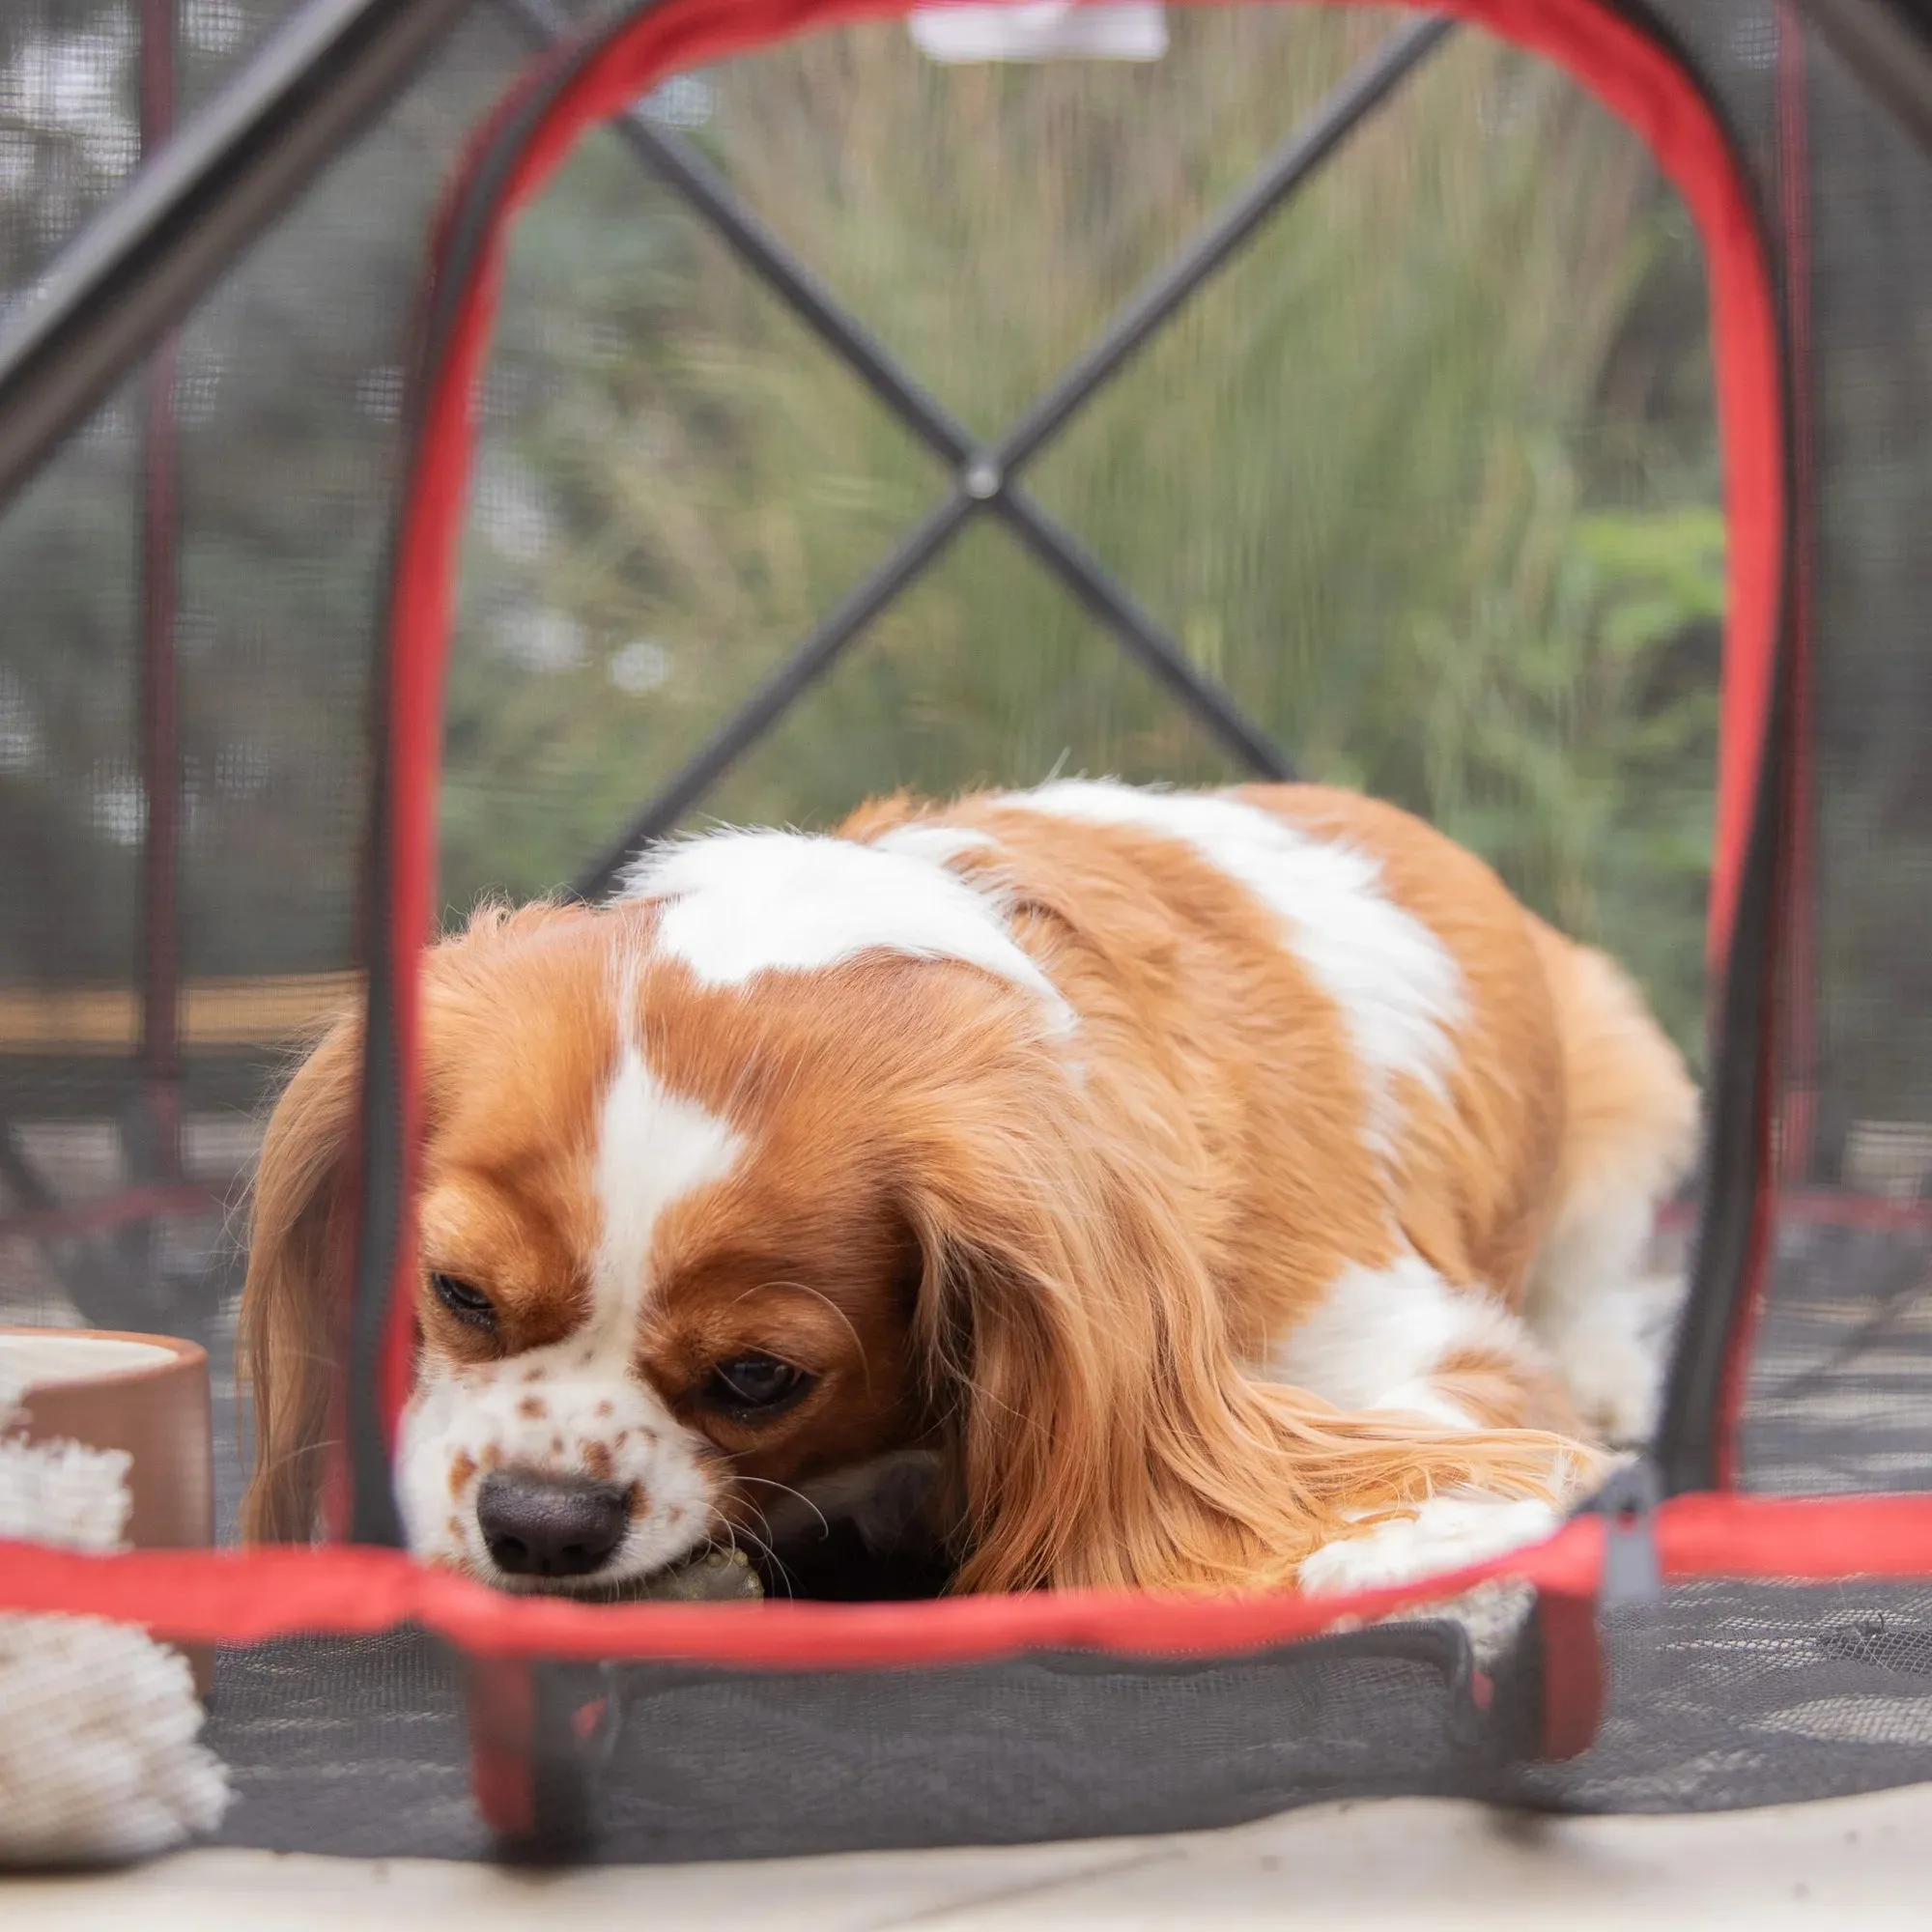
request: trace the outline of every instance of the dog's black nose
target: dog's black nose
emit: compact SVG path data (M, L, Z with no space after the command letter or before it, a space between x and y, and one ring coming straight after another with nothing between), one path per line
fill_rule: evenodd
M539 1577L587 1577L604 1567L625 1536L630 1517L626 1491L605 1484L575 1478L554 1479L527 1473L497 1473L485 1479L477 1502L477 1520L493 1561L506 1574Z

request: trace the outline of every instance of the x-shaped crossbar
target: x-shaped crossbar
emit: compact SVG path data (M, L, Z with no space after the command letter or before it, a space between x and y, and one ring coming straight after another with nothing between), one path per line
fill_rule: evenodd
M757 687L744 703L638 813L621 836L574 884L583 897L601 898L639 851L664 836L980 514L992 513L1244 766L1265 779L1291 776L1291 762L1269 735L1243 714L1226 688L1195 668L1178 642L1019 482L1019 474L1184 302L1236 255L1449 34L1452 22L1428 16L1396 31L1333 89L1305 123L1267 157L1244 188L1130 298L1093 345L998 439L984 443L950 413L767 228L695 148L635 107L617 126L625 142L952 472L953 488ZM534 45L552 47L569 36L572 24L554 0L497 0Z

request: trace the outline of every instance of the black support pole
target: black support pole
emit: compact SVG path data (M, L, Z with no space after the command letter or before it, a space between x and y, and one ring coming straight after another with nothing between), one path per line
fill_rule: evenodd
M0 503L15 493L57 443L184 315L236 255L400 89L469 0L304 0L217 94L190 119L55 260L44 277L20 298L0 333Z

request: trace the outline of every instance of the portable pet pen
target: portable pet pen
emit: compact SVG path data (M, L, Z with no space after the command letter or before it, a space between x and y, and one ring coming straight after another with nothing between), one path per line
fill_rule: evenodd
M237 1263L222 1216L288 1033L366 987L370 1014L355 1279L344 1283L339 1542L312 1548L88 1554L18 1542L0 1548L0 1612L101 1616L218 1652L207 1737L236 1779L224 1842L372 1855L526 1851L622 1860L1022 1839L1212 1825L1348 1793L1453 1792L1548 1807L1698 1810L1932 1777L1932 771L1924 506L1932 500L1932 10L1910 0L1462 0L1434 14L1330 8L1356 61L1254 174L1007 428L969 430L762 219L690 125L718 77L760 49L902 13L893 0L670 0L566 14L556 0L27 1L0 22L0 205L9 303L0 331L0 1179L7 1319L200 1336L226 1378ZM1555 70L1640 138L1692 217L1705 258L1726 539L1716 796L1707 1142L1688 1308L1652 1461L1550 1543L1492 1567L1536 1601L1507 1655L1478 1662L1463 1621L1426 1611L1478 1579L1352 1600L1160 1601L1072 1596L709 1606L514 1599L410 1565L397 1544L385 1439L409 1372L406 1267L415 955L431 923L444 683L462 523L478 437L520 406L516 357L489 361L512 223L593 127L613 124L604 234L620 253L631 196L656 195L777 298L947 479L884 557L764 676L711 676L707 725L602 852L587 838L580 890L687 816L954 544L1001 528L1204 729L1175 775L1333 769L1232 696L1215 639L1155 614L1035 489L1073 420L1366 125L1482 34ZM481 495L513 563L538 509L486 469ZM610 658L616 690L655 690L671 647L640 636ZM519 651L573 665L582 636L522 612ZM240 1463L217 1445L223 1521L232 1517ZM553 771L519 809L550 810L570 778ZM957 286L939 237L932 299Z

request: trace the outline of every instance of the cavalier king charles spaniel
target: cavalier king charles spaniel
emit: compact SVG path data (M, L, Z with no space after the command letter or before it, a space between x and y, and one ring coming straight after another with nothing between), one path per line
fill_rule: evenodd
M898 798L863 808L835 837L727 829L654 850L610 904L487 908L425 961L418 1360L395 1476L412 1551L505 1589L618 1596L727 1538L776 1545L841 1518L870 1537L929 1536L962 1590L1346 1588L1405 1581L1540 1539L1603 1470L1605 1446L1645 1435L1660 1375L1644 1260L1655 1209L1688 1169L1697 1102L1679 1058L1618 968L1527 914L1481 862L1398 810L1340 791L1293 784L1193 793L1063 781L938 807ZM261 1160L243 1315L260 1445L246 1522L258 1540L314 1533L360 1043L354 1017L321 1040L274 1110Z

